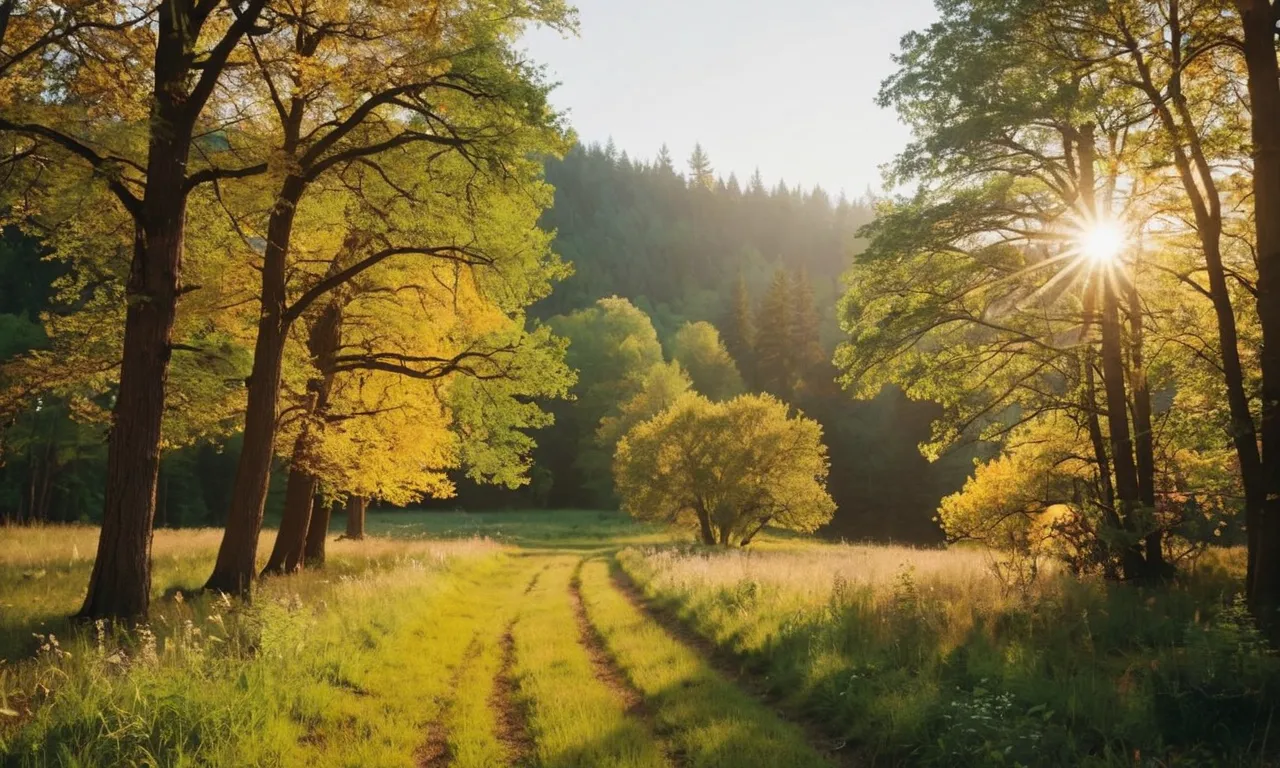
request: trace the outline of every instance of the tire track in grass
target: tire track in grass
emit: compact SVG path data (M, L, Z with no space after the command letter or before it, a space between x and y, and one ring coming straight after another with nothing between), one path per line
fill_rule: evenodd
M515 658L515 646L513 634L515 620L508 624L500 642L501 656L501 666L494 679L489 701L497 719L497 739L506 752L508 764L514 766L523 766L529 764L534 750L534 744L529 732L527 713L519 701L518 684L514 676ZM530 583L525 595L531 590L541 572Z
M433 721L428 728L427 740L414 755L416 768L444 768L453 764L453 756L448 739L448 730L444 719L447 715ZM448 690L457 691L464 672L480 652L480 643L479 632L477 632L468 646L451 677Z
M635 717L628 715L619 697L595 676L593 665L577 635L569 584L579 555L548 556L552 566L546 570L525 598L519 617L512 629L515 655L514 675L517 682L517 698L528 714L528 731L534 741L534 757L539 768L657 768L668 765L652 737Z
M601 560L585 563L581 574L582 596L589 620L596 627L610 654L635 688L642 692L655 713L659 730L668 735L693 768L736 768L740 766L770 766L776 768L820 768L846 764L844 756L820 753L811 744L810 734L799 724L780 718L776 712L711 665L705 656L662 624L611 578L609 565Z
M596 678L606 685L624 705L625 712L643 722L647 730L656 737L657 733L653 713L647 704L642 693L631 682L607 651L604 641L596 628L589 620L582 600L580 574L585 560L579 562L569 584L570 599L578 629L579 641L590 659ZM659 739L658 745L668 762L677 768L682 768L684 764L683 756Z
M505 659L503 642L508 633L523 590L529 589L520 579L532 568L528 560L513 560L507 568L481 581L469 581L471 599L459 605L456 611L457 616L469 619L474 627L472 638L453 671L445 694L448 698L440 704L440 715L427 727L427 739L413 755L416 768L489 768L502 764L520 764L504 738L505 730L503 713L495 707L489 689L494 686ZM442 612L437 619L443 622L456 617L450 612ZM535 583L540 571L527 578L529 584Z

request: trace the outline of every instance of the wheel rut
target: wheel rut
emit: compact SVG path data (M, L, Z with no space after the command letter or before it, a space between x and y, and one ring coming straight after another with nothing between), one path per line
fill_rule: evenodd
M517 699L518 685L514 675L515 655L513 629L516 621L508 622L500 641L501 655L501 666L494 680L488 703L495 714L497 726L496 738L506 750L509 764L513 766L523 766L530 763L535 746L529 732L527 712Z
M695 652L716 672L768 706L778 718L790 723L802 731L811 745L839 768L855 768L864 764L848 746L847 741L820 724L797 713L762 682L743 669L742 660L730 652L720 648L688 626L672 612L647 598L616 561L610 563L611 584L639 611L650 618L674 640Z
M683 755L673 749L670 743L659 735L654 714L640 691L626 678L625 674L607 651L604 640L587 615L581 594L580 572L582 560L570 581L569 594L579 633L579 641L589 657L595 676L623 702L625 712L642 723L660 747L668 763L676 768L682 768L685 763Z

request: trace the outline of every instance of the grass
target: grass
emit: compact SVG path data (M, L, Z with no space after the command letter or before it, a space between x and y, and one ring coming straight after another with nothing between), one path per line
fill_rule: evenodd
M1280 752L1269 732L1280 695L1280 669L1231 597L1240 582L1220 567L1206 567L1170 589L1148 592L1050 574L1029 594L1009 593L982 564L983 553L974 550L924 551L890 547L794 546L751 553L662 548L629 549L619 555L623 568L652 597L712 643L739 658L796 710L844 735L867 763L916 765L1192 765L1255 764Z
M570 580L577 562L575 556L554 557L527 596L513 630L517 663L516 672L522 699L528 711L530 732L537 747L537 764L550 768L567 767L594 768L647 768L666 765L662 754L642 725L625 711L623 700L595 676L590 660L579 639L569 597Z
M737 686L716 674L698 654L673 638L629 602L611 583L606 562L596 558L585 563L580 574L582 597L592 624L597 628L609 652L630 681L643 695L658 716L658 727L686 758L686 764L695 768L729 768L733 766L771 766L818 767L830 765L808 745L803 734L778 720L769 710Z
M1144 591L1049 573L1024 594L997 581L983 552L817 544L796 538L763 538L751 552L706 550L608 512L371 513L367 541L333 541L326 569L261 581L250 603L195 592L212 564L220 531L157 531L151 621L134 632L71 624L65 619L81 602L98 532L86 526L0 530L0 660L0 766L526 766L542 768L613 766L821 766L829 762L884 765L1221 765L1274 763L1280 752L1273 713L1280 698L1280 668L1232 597L1239 588L1240 553L1221 552L1169 589ZM648 598L643 605L613 580L610 568L621 568ZM731 676L718 673L725 659L737 660Z

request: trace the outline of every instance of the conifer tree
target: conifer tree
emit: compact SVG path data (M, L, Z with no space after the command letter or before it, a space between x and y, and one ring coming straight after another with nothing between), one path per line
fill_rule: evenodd
M775 273L772 283L761 304L756 325L757 331L755 350L755 382L760 388L785 400L790 400L795 390L796 376L796 357L792 348L794 320L794 290L786 270L780 268Z
M762 177L758 166L754 171L748 183L748 194L754 197L763 197L768 195L767 191L764 185Z
M751 304L745 276L739 272L735 285L730 307L724 322L724 343L743 376L749 382L754 383L755 342L756 338L754 322L751 313Z
M690 173L689 183L692 188L703 187L709 190L714 189L715 181L714 172L707 154L700 143L696 143L692 154L688 162Z
M655 162L655 166L657 170L675 175L675 170L672 158L668 147L665 142L660 149Z
M796 375L804 392L811 395L820 390L824 383L829 383L833 377L824 375L823 368L827 358L820 341L820 320L814 301L813 289L806 269L802 266L796 275L792 289L792 318L790 351L794 357Z

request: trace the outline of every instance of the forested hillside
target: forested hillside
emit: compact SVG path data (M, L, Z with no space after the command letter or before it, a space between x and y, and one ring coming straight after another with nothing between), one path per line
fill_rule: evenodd
M938 411L929 403L911 402L891 387L871 401L854 401L835 384L836 370L830 363L839 335L835 312L843 275L864 245L857 232L874 218L873 200L867 196L852 200L822 190L765 183L758 172L745 181L716 173L710 151L699 146L685 162L673 159L664 145L652 160L634 159L610 145L577 146L562 159L547 162L546 177L556 190L554 206L543 215L542 226L555 234L554 248L575 270L532 310L570 340L569 363L581 372L575 402L555 404L556 425L539 433L533 484L523 494L533 502L555 506L612 506L608 463L613 449L597 440L598 422L632 394L625 386L593 401L587 390L607 379L641 379L652 362L676 360L691 374L693 389L713 397L680 357L677 337L688 322L715 325L747 390L770 392L821 422L831 461L829 488L839 508L828 532L835 536L929 542L942 538L932 518L941 497L959 488L972 466L972 450L959 450L932 464L918 454ZM629 300L636 328L603 345L586 337L606 334L602 317L573 316L605 296ZM610 363L595 348L627 338L645 350L629 369L601 375ZM462 488L461 505L517 505L508 492Z

